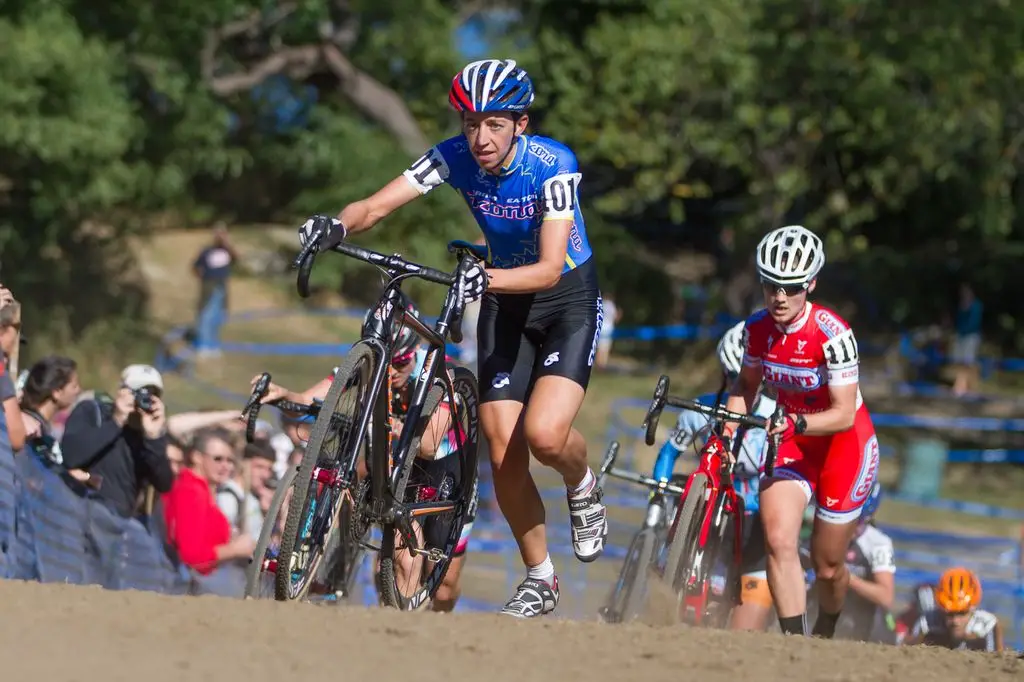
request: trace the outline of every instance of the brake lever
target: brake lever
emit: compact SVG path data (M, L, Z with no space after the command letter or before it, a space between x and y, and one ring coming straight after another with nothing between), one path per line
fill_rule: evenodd
M247 443L253 443L255 439L255 430L261 406L261 399L267 395L271 381L271 375L265 372L261 374L254 387L249 399L241 413L241 417L247 419L245 434Z
M463 332L462 325L464 314L465 301L462 301L460 306L452 311L449 326L449 334L453 343L457 345L462 343L464 337ZM459 265L456 269L456 283L452 286L458 286L463 273L467 268L478 262L478 258L473 254L463 249L458 249L453 250L451 243L448 248L454 252L456 250L461 254Z
M778 451L781 444L781 434L777 433L768 435L769 441L769 447L765 463L765 477L769 478L773 476L775 465L775 461L778 456ZM775 410L772 415L767 421L766 427L770 430L779 426L783 426L786 418L785 410L781 405L777 405Z

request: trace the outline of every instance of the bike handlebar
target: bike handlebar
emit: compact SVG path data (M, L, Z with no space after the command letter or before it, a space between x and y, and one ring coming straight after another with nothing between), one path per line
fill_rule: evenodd
M253 443L255 439L255 429L261 407L265 404L269 404L283 411L300 413L315 416L319 414L320 408L318 404L306 404L280 399L264 404L261 399L267 395L271 381L271 375L267 373L262 373L255 385L249 399L241 412L241 416L246 419L246 428L245 432L246 442Z
M648 446L655 445L657 428L661 413L666 405L694 411L706 415L716 421L734 421L745 427L767 429L773 425L779 424L785 417L785 411L781 405L777 406L771 418L767 418L734 412L719 405L711 406L691 400L669 395L669 377L663 374L658 380L651 403L641 427L645 430L645 441ZM765 461L765 475L770 477L773 473L775 461L780 441L779 433L769 436L769 448Z
M619 442L614 440L610 442L603 461L599 469L598 478L598 486L603 487L604 479L609 476L655 489L679 495L685 491L683 487L666 481L662 481L634 472L614 467L614 462L617 456L620 446Z
M357 245L342 241L328 249L348 256L402 274L414 275L441 285L452 286L456 280L455 275L407 261L397 255L389 256ZM314 233L295 259L292 266L298 269L297 287L299 295L304 298L309 297L309 277L317 252L319 242L323 235L323 230Z
M343 241L341 241L328 249L385 269L396 275L415 276L440 285L451 287L458 281L458 272L478 260L475 255L466 250L455 251L459 264L453 272L449 273L408 261L396 254L389 256L373 250ZM321 228L314 232L293 262L292 267L298 269L296 285L299 296L306 299L310 294L309 280L320 242L324 236L325 230ZM452 341L457 344L462 343L462 310L453 310L450 322L449 332Z

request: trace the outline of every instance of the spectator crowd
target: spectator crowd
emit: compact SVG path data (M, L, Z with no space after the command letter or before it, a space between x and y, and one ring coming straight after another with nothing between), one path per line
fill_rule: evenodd
M244 571L252 554L279 477L301 459L304 435L294 423L279 429L266 422L258 421L254 443L246 443L238 411L204 411L167 415L164 377L148 364L130 364L121 371L119 384L106 390L82 391L74 359L57 355L45 356L19 372L19 350L26 341L21 334L21 305L10 290L0 287L0 346L4 356L0 368L0 446L8 445L15 458L31 458L62 479L71 493L103 507L122 519L139 519L193 592L240 596L244 589Z

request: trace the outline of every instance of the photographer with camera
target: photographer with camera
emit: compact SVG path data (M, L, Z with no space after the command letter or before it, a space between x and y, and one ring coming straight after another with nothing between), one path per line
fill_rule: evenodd
M174 477L167 455L167 436L165 407L162 401L163 383L160 373L149 365L135 364L125 368L121 376L121 386L113 397L98 393L93 399L79 402L68 417L61 443L64 465L70 469L84 469L91 478L90 487L122 517L134 516L140 489L150 482L158 492L165 493L171 489Z

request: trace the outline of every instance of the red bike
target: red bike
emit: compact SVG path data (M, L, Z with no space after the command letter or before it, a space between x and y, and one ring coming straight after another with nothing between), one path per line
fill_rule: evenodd
M739 422L738 442L745 428L766 428L765 418L731 412L718 404L712 406L668 395L669 378L663 375L659 380L643 424L647 445L654 445L658 421L666 405L699 412L709 418L710 433L701 451L697 470L689 476L676 507L677 511L666 540L667 552L661 577L677 597L679 619L686 624L725 627L732 607L740 603L740 569L742 561L745 516L742 496L735 491L733 475L735 458L729 455L722 435L725 422ZM765 476L772 476L778 445L778 436L768 438L768 451L765 462ZM770 419L777 424L784 413L780 406Z

